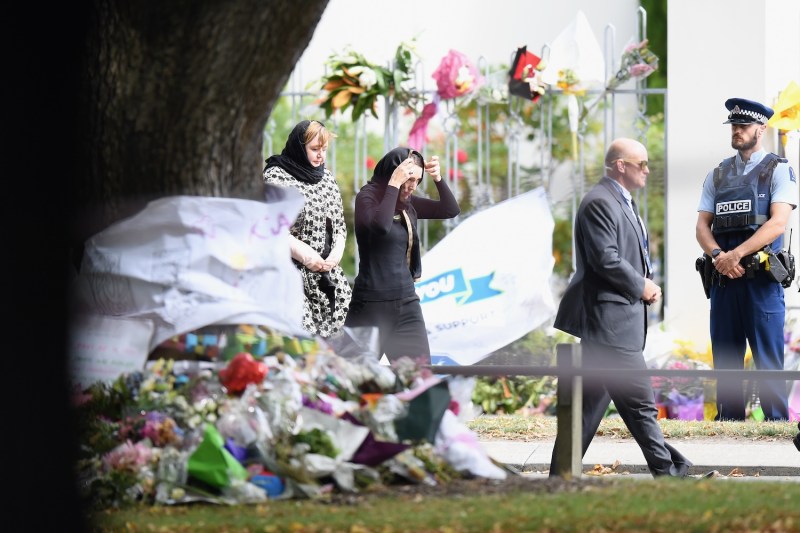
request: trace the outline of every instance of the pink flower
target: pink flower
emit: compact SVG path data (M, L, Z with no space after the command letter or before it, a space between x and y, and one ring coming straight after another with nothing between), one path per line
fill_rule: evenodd
M649 65L645 63L641 63L630 66L630 73L632 77L637 78L646 76L653 72L655 69Z
M437 83L437 88L439 95L442 99L450 99L470 93L474 91L483 84L483 79L467 56L460 52L451 49L445 57L443 57L439 65L432 75Z
M641 42L643 43L630 42L624 49L623 54L627 54L639 49L642 45L647 43Z
M376 161L375 159L371 157L367 157L365 162L367 170L373 170L376 166Z
M427 134L428 124L431 119L436 115L438 107L435 101L425 105L420 116L415 121L411 128L408 139L407 145L414 150L421 151L424 147L428 140Z
M468 159L468 154L463 150L459 149L458 151L457 149L457 160L459 164L464 164Z
M134 444L129 440L107 453L103 458L103 463L107 471L115 470L118 471L126 471L134 473L138 472L141 468L148 464L152 456L152 449L141 443Z

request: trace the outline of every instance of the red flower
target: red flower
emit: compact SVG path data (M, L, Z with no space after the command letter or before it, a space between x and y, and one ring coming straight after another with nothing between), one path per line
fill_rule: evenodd
M376 165L376 161L372 158L368 156L366 159L366 167L369 171L374 169Z
M230 360L226 368L219 371L219 377L221 382L231 394L237 394L243 392L249 383L262 383L268 372L268 367L263 362L255 360L251 354L244 352L240 352Z
M468 159L468 154L463 150L459 149L458 151L457 149L457 160L459 164L464 164Z
M448 174L448 175L451 180L454 179L454 169L450 168ZM465 176L463 176L463 172L459 169L455 179L461 179Z

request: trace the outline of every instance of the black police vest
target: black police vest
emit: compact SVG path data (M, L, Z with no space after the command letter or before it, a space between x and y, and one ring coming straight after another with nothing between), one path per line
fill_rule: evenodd
M777 163L787 161L772 153L768 153L748 174L736 175L735 156L722 161L714 171L713 179L716 191L714 201L715 210L712 227L712 231L720 246L726 250L733 249L752 235L769 217L771 195L770 190L772 174ZM780 250L782 246L782 236L780 236L770 245L773 250Z

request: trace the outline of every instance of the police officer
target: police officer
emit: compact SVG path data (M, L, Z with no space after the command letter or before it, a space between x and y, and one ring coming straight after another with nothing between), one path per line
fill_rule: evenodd
M784 366L784 327L785 307L783 287L762 268L747 272L742 262L768 246L775 252L780 252L791 211L796 207L798 191L795 173L786 160L764 150L762 144L768 120L774 111L761 103L740 98L731 98L724 103L730 114L724 124L731 124L731 146L738 151L735 156L725 159L706 176L698 209L696 240L711 258L721 281L712 285L710 299L711 310L710 325L714 369L743 369L747 341L751 349L757 369L783 370ZM744 420L746 402L741 379L717 379L717 420ZM766 420L788 420L787 385L786 380L762 380L757 383L760 402Z

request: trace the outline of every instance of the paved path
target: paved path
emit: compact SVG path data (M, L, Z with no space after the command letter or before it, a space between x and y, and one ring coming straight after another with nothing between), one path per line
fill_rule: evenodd
M736 469L749 479L768 478L800 482L800 453L791 440L757 441L742 439L727 439L705 438L701 439L667 439L670 443L694 463L689 474L701 474L715 469L725 476ZM480 441L489 457L520 471L533 474L541 474L548 471L554 440L536 440L527 442L513 441ZM621 464L617 469L636 474L645 474L649 476L643 454L634 440L603 437L595 437L583 460L583 471L587 472L599 464L609 468L617 461Z

